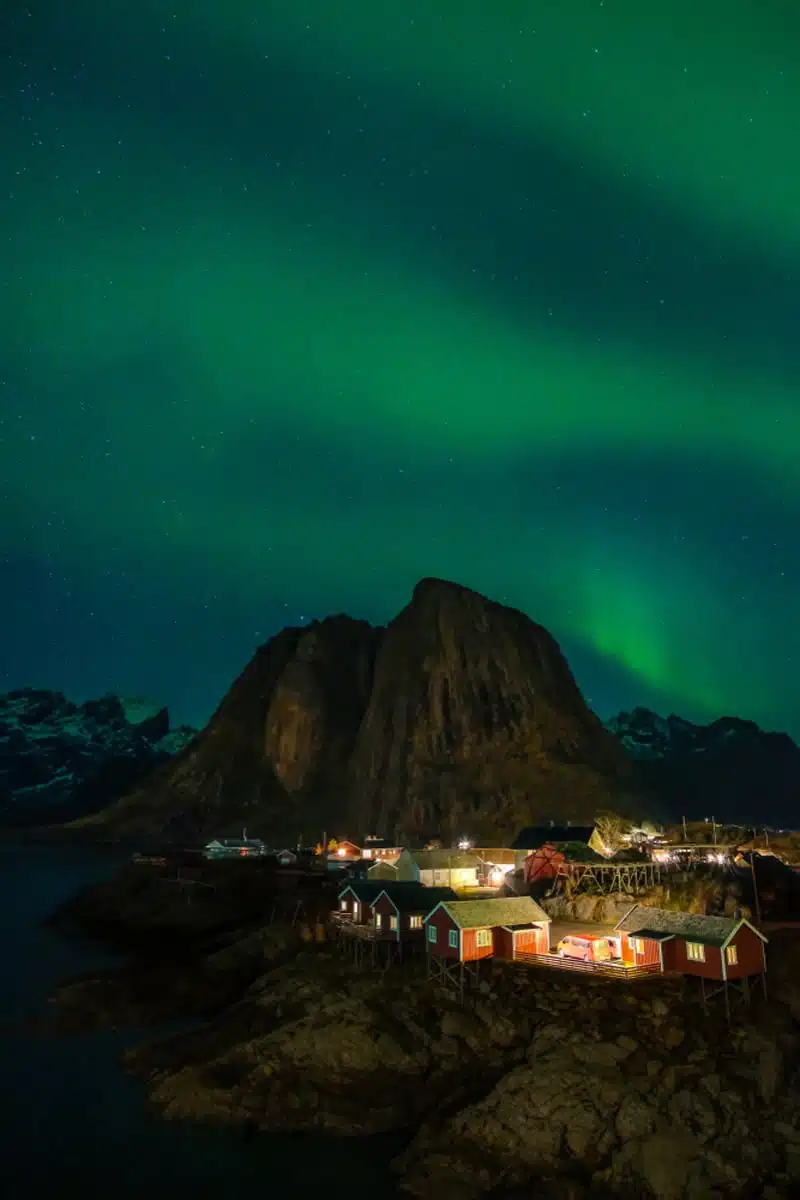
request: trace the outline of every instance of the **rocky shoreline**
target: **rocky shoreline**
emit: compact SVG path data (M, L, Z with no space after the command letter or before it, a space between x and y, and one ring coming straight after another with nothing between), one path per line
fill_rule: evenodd
M657 978L627 984L496 962L462 1007L456 994L434 990L421 966L361 972L343 960L314 923L263 922L220 935L213 948L196 947L192 959L130 964L120 972L70 982L55 996L55 1018L62 1028L145 1026L166 1015L198 1017L203 1023L127 1050L123 1065L148 1083L151 1101L165 1118L239 1125L246 1133L320 1131L348 1138L395 1132L409 1137L407 1148L393 1164L400 1190L421 1200L499 1196L650 1196L660 1198L789 1197L800 1187L800 990L797 986L800 944L795 934L776 935L771 949L770 997L736 1012L730 1029L721 1008L705 1013L691 981Z

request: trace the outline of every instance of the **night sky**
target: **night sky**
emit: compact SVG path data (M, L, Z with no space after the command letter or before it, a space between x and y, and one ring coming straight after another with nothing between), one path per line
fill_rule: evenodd
M283 626L341 611L382 623L402 607L419 576L447 576L528 611L561 641L585 694L601 716L640 703L700 720L731 712L798 735L800 448L800 7L791 0L401 0L46 0L26 6L11 0L0 15L0 284L0 388L3 570L1 686L53 686L78 699L110 690L168 702L177 720L203 721L256 647Z

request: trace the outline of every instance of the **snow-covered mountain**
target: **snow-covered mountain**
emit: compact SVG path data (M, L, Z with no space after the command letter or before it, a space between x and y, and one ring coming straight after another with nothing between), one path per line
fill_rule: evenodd
M187 726L171 728L168 710L142 698L125 699L110 695L78 705L69 701L63 694L43 689L26 688L0 695L0 826L35 826L66 821L101 809L130 790L146 776L189 744L196 732Z
M664 718L646 708L636 708L606 721L607 728L619 739L629 756L639 764L642 775L675 817L713 814L730 822L765 823L781 827L800 828L800 747L785 733L766 732L753 722L733 717L722 717L706 725L696 724L673 714Z

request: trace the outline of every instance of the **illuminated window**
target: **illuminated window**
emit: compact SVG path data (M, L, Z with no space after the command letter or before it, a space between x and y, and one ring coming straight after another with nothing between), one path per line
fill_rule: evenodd
M691 961L701 962L705 962L705 950L703 944L687 942L686 947L687 958Z
M736 945L731 945L726 948L726 959L728 965L738 965L738 953Z
M459 936L457 930L449 930L449 944L450 948L458 948Z
M347 909L347 903L348 903L346 899L342 899L340 902L340 910L342 911L346 911Z
M410 929L420 929L422 926L422 917L418 915L412 915L409 919L409 925Z
M476 946L480 948L491 946L492 942L492 937L491 930L483 929L476 932Z
M379 926L381 922L381 916L379 912L375 911L373 915L374 919L374 925Z
M437 929L432 925L428 925L428 941L431 943L436 943L437 939Z
M398 920L397 916L390 916L390 929L394 931L398 930Z
M643 940L639 938L631 938L630 942L633 952L638 954L644 952L644 947Z

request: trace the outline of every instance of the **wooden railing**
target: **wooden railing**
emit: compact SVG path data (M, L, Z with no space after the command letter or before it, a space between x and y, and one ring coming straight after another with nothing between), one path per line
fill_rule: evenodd
M360 938L366 940L373 940L381 936L383 932L378 930L374 924L361 924L351 921L342 921L337 923L337 929L339 934L346 937Z
M527 966L540 966L583 973L591 975L630 981L655 975L660 973L659 964L649 964L634 966L604 961L599 962L591 961L553 954L544 954L518 951L513 961Z

